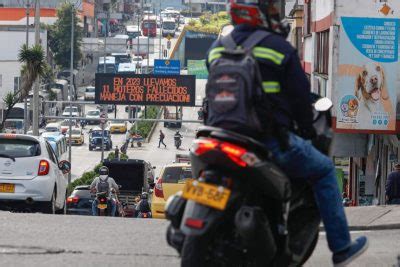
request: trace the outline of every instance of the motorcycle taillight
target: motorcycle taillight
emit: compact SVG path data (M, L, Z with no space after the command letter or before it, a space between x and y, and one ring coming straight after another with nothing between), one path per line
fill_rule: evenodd
M248 152L245 148L226 142L221 142L215 139L208 138L206 139L196 139L192 146L192 150L196 155L200 156L212 150L216 149L221 151L227 156L235 163L239 166L244 167L251 165L248 161L248 155L255 155Z
M102 202L104 202L106 200L103 198L99 200Z

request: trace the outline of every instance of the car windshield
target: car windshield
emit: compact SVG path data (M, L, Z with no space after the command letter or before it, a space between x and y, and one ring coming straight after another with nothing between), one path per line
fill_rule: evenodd
M59 129L56 127L47 127L44 129L48 132L59 132Z
M102 131L100 130L94 130L96 131L92 131L92 137L102 137ZM104 136L107 137L109 133L109 131L105 130L104 132Z
M117 55L119 56L115 56L116 62L117 64L122 63L131 63L131 60L129 55Z
M7 139L3 138L1 139L0 140L0 154L6 155L9 156L16 158L29 157L40 156L41 154L40 146L38 142L36 141L31 140L13 139Z
M64 120L61 124L61 126L69 126L71 123L71 125L75 125L77 123L74 121Z
M23 122L21 121L5 121L4 126L4 128L20 129L24 128L23 127Z
M164 22L163 24L163 28L167 30L174 30L175 28L175 23L171 22Z
M143 28L147 29L151 28L149 29L154 28L156 27L156 23L152 22L144 22L143 24Z
M94 93L95 92L95 88L93 87L87 87L86 90L87 93Z
M94 116L99 116L100 115L100 111L96 111L98 110L94 111L88 111L87 115Z
M115 65L113 64L106 64L106 73L115 73ZM99 64L98 67L97 71L100 73L104 73L104 64Z
M73 111L71 112L78 112L78 108L77 107L73 107L70 109L71 108L67 107L64 109L64 112L70 112L71 109Z
M188 179L192 177L191 168L185 167L166 167L164 171L162 177L163 184L164 183L181 183Z
M73 135L81 135L81 131L79 130L72 130L71 133ZM69 131L68 132L69 134Z

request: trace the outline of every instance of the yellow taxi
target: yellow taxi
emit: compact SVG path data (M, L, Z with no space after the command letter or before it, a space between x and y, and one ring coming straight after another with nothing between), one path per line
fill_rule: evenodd
M113 133L126 133L127 131L127 122L111 122L109 126L110 128L110 132Z
M71 133L71 140L72 140L71 144L79 145L83 145L84 143L84 134L82 130L82 128L78 127L73 127ZM67 142L69 142L69 129L66 133Z
M185 185L187 179L192 179L191 167L190 163L174 163L164 166L162 170L159 177L156 182L152 195L151 206L152 217L160 219L165 218L164 210L167 199L179 191L182 191Z

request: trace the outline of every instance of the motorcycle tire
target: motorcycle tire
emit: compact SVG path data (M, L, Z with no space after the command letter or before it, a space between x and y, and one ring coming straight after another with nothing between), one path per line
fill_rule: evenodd
M313 240L300 264L300 266L303 266L312 255L315 249L318 242L319 237L319 233L317 232Z
M206 260L207 256L207 252L208 244L207 239L202 236L186 236L182 249L181 254L181 267L194 267L213 266L211 261Z

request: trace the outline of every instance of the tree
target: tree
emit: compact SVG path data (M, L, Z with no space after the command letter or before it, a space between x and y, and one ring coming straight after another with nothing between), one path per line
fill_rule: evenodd
M50 48L54 54L55 63L60 66L64 69L70 68L71 40L71 16L73 13L74 19L74 67L76 67L82 56L80 51L82 39L83 31L82 27L78 25L79 18L73 4L65 2L57 11L57 16L58 18L54 25L50 27L49 36L49 44Z
M17 103L23 100L27 96L35 81L44 75L46 71L47 65L45 58L45 54L42 47L40 45L36 45L30 48L25 44L21 48L19 52L18 57L19 62L23 63L21 70L21 76L22 84L20 90L16 92L11 92L7 93L3 99L6 107L1 125L1 129L3 129L5 120L6 120L11 110L15 105Z

